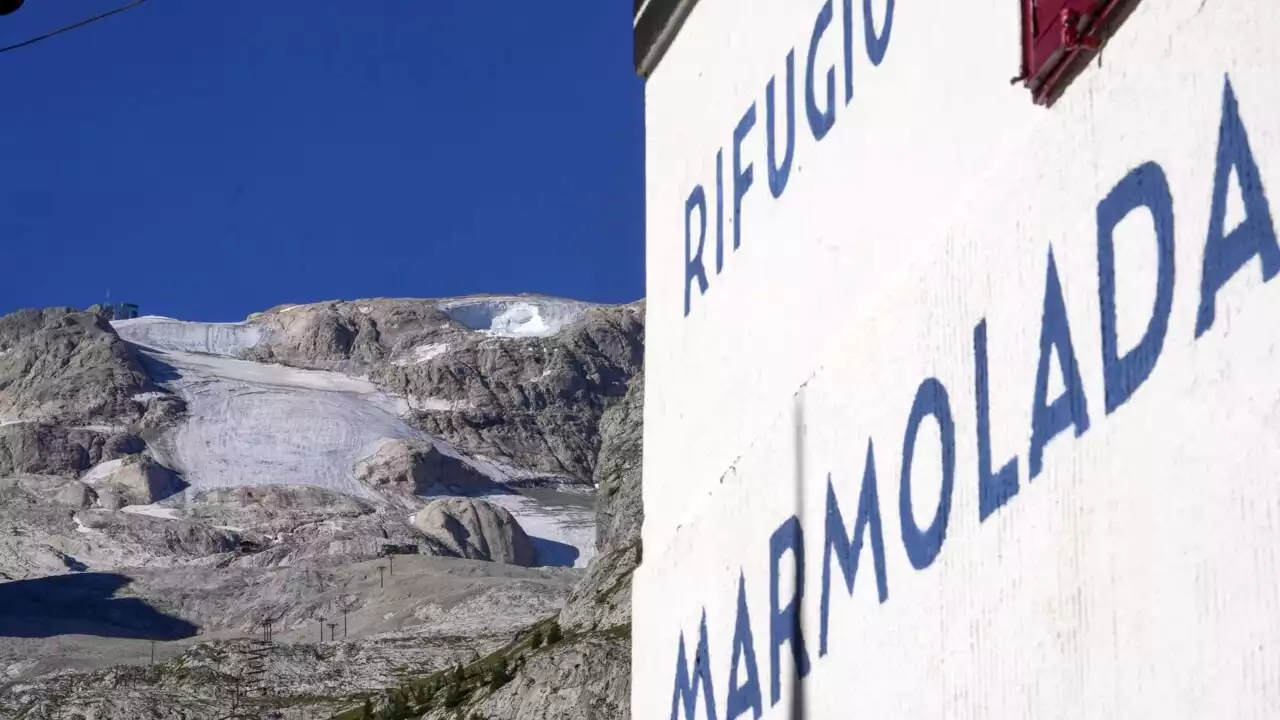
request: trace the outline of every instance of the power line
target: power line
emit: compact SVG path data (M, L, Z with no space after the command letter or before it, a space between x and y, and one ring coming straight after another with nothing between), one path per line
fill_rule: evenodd
M106 18L133 8L147 1L145 0L134 0L124 5L78 22L32 38L22 42L0 48L1 53L21 48Z

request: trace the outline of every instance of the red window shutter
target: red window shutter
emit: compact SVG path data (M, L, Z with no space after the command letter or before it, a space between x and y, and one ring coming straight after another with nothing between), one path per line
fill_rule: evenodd
M1121 0L1017 0L1021 3L1023 58L1023 72L1020 78L1032 91L1037 103L1044 103L1055 88L1067 67L1083 52L1097 50L1100 44L1099 37L1107 20Z

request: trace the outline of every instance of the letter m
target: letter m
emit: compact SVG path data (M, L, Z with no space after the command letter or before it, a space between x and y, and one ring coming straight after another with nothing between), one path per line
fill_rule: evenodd
M717 720L717 715L709 661L706 619L706 613L704 608L700 624L698 646L692 673L689 672L683 632L680 634L672 703L671 720L680 720L680 711L683 707L684 720L696 720L697 700L700 688L704 701L707 720Z
M819 656L825 656L828 650L828 637L832 554L836 557L848 592L852 595L866 529L870 526L873 561L880 604L886 602L888 595L884 550L872 444L869 440L864 473L852 538L845 531L845 523L830 479L828 475L826 526L824 546L822 589L820 608Z

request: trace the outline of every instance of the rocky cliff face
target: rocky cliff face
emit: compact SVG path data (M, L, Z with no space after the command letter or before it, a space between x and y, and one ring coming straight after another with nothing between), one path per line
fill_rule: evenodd
M143 436L178 421L184 409L183 401L157 385L144 370L134 349L122 340L101 317L63 307L40 310L23 310L0 318L0 477L28 474L78 475L96 464L143 450Z
M503 652L463 669L462 678L443 676L443 685L426 704L425 720L447 720L453 717L482 717L491 720L625 720L630 718L631 578L641 559L640 528L643 523L641 462L642 456L643 375L634 377L623 400L609 409L601 422L602 438L595 478L600 487L597 512L598 544L601 549L555 619L533 627ZM465 698L450 706L449 687L466 687ZM493 679L498 670L510 676L500 682ZM559 640L547 642L552 627Z
M162 424L181 411L181 401L157 386L143 368L134 349L122 340L102 317L65 308L22 310L0 318L0 416L11 422L18 420L53 423L65 426L94 426L112 429L143 428Z
M564 301L533 301L520 298L478 298L445 301L383 300L325 303L274 309L252 319L262 338L244 356L249 359L363 375L409 400L415 424L426 432L447 438L464 451L525 469L525 481L556 480L585 484L592 478L600 434L599 423L603 411L626 392L628 379L640 369L643 355L643 304L603 308Z

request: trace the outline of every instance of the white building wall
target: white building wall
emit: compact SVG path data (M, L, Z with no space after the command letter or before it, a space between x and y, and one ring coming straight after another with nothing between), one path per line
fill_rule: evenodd
M764 717L787 717L793 674L786 622L779 623L780 667L772 661L770 581L778 578L777 607L793 599L795 561L788 550L773 569L769 538L795 514L804 537L802 631L811 667L804 682L806 717L1052 718L1103 717L1274 717L1280 714L1280 346L1280 282L1263 281L1280 270L1268 190L1280 187L1280 5L1266 0L1146 0L1053 109L1034 107L1025 89L1008 83L1019 67L1017 0L895 3L883 62L868 60L863 0L853 0L853 100L845 103L842 0L836 0L815 58L818 106L825 106L825 71L834 65L835 123L816 141L805 112L807 54L822 1L701 0L647 85L648 294L644 560L635 589L633 710L636 718L671 718L681 632L692 673L703 612L716 718L727 718L742 577ZM1163 343L1132 355L1155 363L1125 403L1107 412L1099 270L1099 204L1115 191L1115 313L1119 356L1139 344L1157 305L1157 240L1151 211L1124 212L1126 199L1163 197L1157 177L1166 179L1172 220L1172 281ZM1044 442L1041 471L1028 478L1050 248L1054 259L1087 417ZM869 439L873 443L888 599L879 603L869 529L851 599L832 556L826 653L820 650L828 475L848 533L858 512ZM942 383L954 426L954 474L937 557L909 559L900 512L904 454L913 457L907 517L927 529L939 505L943 459L936 418L924 418L913 453L904 453L904 436L917 389L927 377ZM974 332L985 318L992 470L1016 458L1018 492L981 520ZM764 87L773 75L779 114L785 109L785 57L795 48L796 140L789 178L778 199L769 191ZM706 197L705 294L694 284L685 316L685 203L700 183ZM755 176L742 201L741 246L733 250L733 128L753 102L757 120L741 146ZM724 253L716 271L716 151L723 151ZM1056 349L1046 353L1046 405L1066 388ZM1222 173L1221 237L1211 242L1216 175ZM1206 296L1214 300L1214 322L1198 335L1197 317ZM1203 290L1205 258L1231 278ZM749 665L739 656L735 684L752 698ZM1249 243L1265 249L1233 273L1231 247L1253 256ZM694 718L711 717L699 687ZM870 0L879 29L887 0ZM1239 113L1223 112L1228 83ZM783 692L774 706L771 685L776 672ZM1145 163L1140 182L1121 182Z

